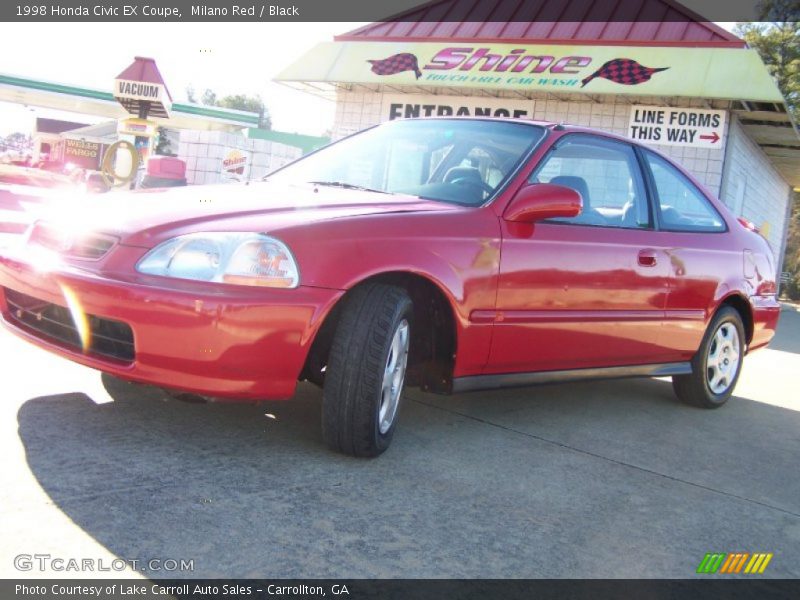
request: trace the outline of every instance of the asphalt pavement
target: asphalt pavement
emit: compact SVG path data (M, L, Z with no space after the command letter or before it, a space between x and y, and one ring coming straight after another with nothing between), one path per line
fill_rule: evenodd
M684 406L674 397L668 380L630 380L555 385L443 397L408 391L392 448L377 460L358 460L331 453L324 447L319 427L321 391L303 384L293 401L255 405L192 404L166 398L158 389L125 383L51 355L2 331L0 337L2 369L0 507L0 577L92 577L94 573L18 570L20 555L89 559L107 568L116 557L151 565L148 576L209 577L478 577L495 578L590 577L609 578L692 577L706 552L769 552L775 554L763 577L800 577L800 377L800 311L785 309L772 347L749 355L734 398L722 409L709 411ZM193 570L167 572L153 561L191 561ZM102 576L132 576L128 568L97 573Z

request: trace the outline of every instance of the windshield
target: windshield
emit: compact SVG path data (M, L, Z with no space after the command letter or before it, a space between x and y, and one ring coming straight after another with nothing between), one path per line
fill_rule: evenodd
M544 128L521 123L483 120L431 119L394 121L371 129L323 149L268 176L267 180L288 183L310 183L391 193L415 195L427 199L476 207L491 199L529 151L545 134Z

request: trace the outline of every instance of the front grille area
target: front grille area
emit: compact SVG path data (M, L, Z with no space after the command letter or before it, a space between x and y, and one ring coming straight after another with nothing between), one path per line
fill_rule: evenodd
M88 354L120 362L131 363L135 356L133 333L129 325L122 322L86 314L87 338L85 348L78 329L68 308L57 305L5 288L4 291L9 313L9 319L23 329L33 333L44 339L75 350L82 351Z
M65 255L83 259L96 260L103 257L114 245L118 241L116 237L98 233L89 233L71 234L44 223L40 222L34 226L29 239L29 243L38 245Z

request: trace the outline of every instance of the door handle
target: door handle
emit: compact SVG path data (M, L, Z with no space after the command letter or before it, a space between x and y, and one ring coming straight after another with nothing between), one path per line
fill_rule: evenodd
M638 263L640 266L651 267L656 266L657 262L657 254L655 250L649 249L642 249L638 254Z

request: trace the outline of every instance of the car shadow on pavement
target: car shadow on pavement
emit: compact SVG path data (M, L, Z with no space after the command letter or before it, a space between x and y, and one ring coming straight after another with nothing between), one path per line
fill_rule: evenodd
M775 336L771 341L768 347L773 350L777 350L791 353L800 354L800 309L793 306L787 306L782 309L779 320Z
M303 384L292 401L253 405L191 404L168 398L160 390L103 377L113 402L97 405L82 393L43 397L25 401L18 413L19 433L30 469L55 505L88 534L120 558L194 560L194 571L167 574L179 577L465 577L690 576L701 553L723 544L800 552L800 488L796 479L784 477L796 468L800 413L735 397L723 410L707 411L686 407L674 400L669 382L646 380L572 384L441 397L409 391L393 447L377 460L357 460L328 452L320 438L320 390ZM760 509L739 524L730 515L753 506ZM776 560L775 573L799 575L794 565L783 571ZM611 559L621 568L606 571ZM776 531L789 531L776 543Z

